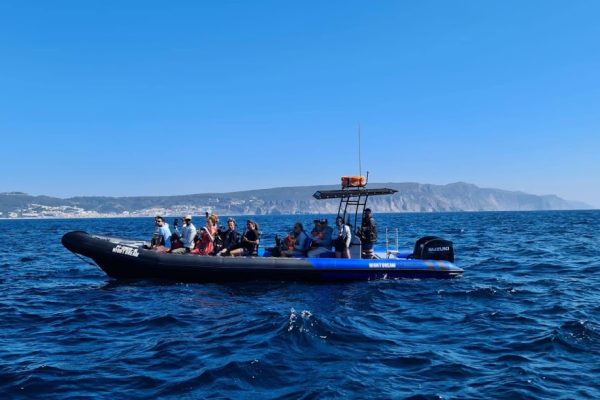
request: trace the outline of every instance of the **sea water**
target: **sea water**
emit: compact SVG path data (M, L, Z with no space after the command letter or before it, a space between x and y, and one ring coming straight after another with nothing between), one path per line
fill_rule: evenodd
M400 247L411 247L419 236L438 235L455 242L456 264L466 270L462 277L450 280L392 280L331 284L313 284L286 282L255 282L228 284L187 284L146 281L124 282L109 279L99 268L91 266L62 247L60 237L71 229L147 240L153 232L153 219L0 220L0 397L57 399L80 398L303 398L500 398L504 399L535 398L600 398L600 211L573 211L569 212L507 212L399 214L376 215L382 245L388 227L390 247L395 247L397 228ZM284 234L298 220L309 226L314 216L257 216L265 243L272 243L275 233ZM239 217L240 227L247 218Z

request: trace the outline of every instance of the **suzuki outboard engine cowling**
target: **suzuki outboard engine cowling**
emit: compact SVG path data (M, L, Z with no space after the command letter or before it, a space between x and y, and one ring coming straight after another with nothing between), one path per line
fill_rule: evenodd
M429 260L442 260L454 262L454 255L453 242L436 236L428 236L420 238L416 243L414 251L411 258Z

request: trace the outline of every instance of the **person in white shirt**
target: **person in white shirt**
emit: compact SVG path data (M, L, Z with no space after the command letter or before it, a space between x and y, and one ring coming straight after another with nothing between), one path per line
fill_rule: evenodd
M196 228L192 222L192 215L186 215L183 219L183 226L181 229L181 242L183 243L183 247L178 249L173 250L170 252L174 254L178 254L189 253L194 247L194 239L196 236Z
M182 228L182 240L185 251L187 253L194 249L194 239L197 233L196 229L192 222L192 218L191 215L186 215L184 218L184 224Z
M336 227L334 228L332 237L334 243L336 258L350 258L350 253L349 249L351 241L351 232L350 227L346 224L341 216L336 217Z

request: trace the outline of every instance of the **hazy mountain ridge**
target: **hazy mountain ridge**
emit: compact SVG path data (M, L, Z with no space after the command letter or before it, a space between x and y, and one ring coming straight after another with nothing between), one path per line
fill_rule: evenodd
M20 192L0 193L0 217L28 217L130 215L134 216L151 215L158 213L174 215L181 213L200 214L207 210L214 211L225 215L260 214L337 213L338 201L318 201L311 196L318 190L340 188L336 185L322 185L274 188L224 193L213 193L167 196L104 197L97 196L75 197L64 199L46 196L31 196ZM538 196L521 192L487 188L481 188L472 184L458 182L445 185L438 185L414 183L371 183L369 187L389 187L399 191L392 196L377 196L369 198L369 204L375 212L423 212L446 211L508 211L559 210L593 208L585 203L568 201L553 195Z

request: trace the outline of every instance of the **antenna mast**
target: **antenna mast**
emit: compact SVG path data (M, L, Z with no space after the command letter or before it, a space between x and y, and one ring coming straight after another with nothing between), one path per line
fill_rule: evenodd
M359 176L362 176L362 172L361 155L361 126L359 121L358 124L358 151L359 171Z

